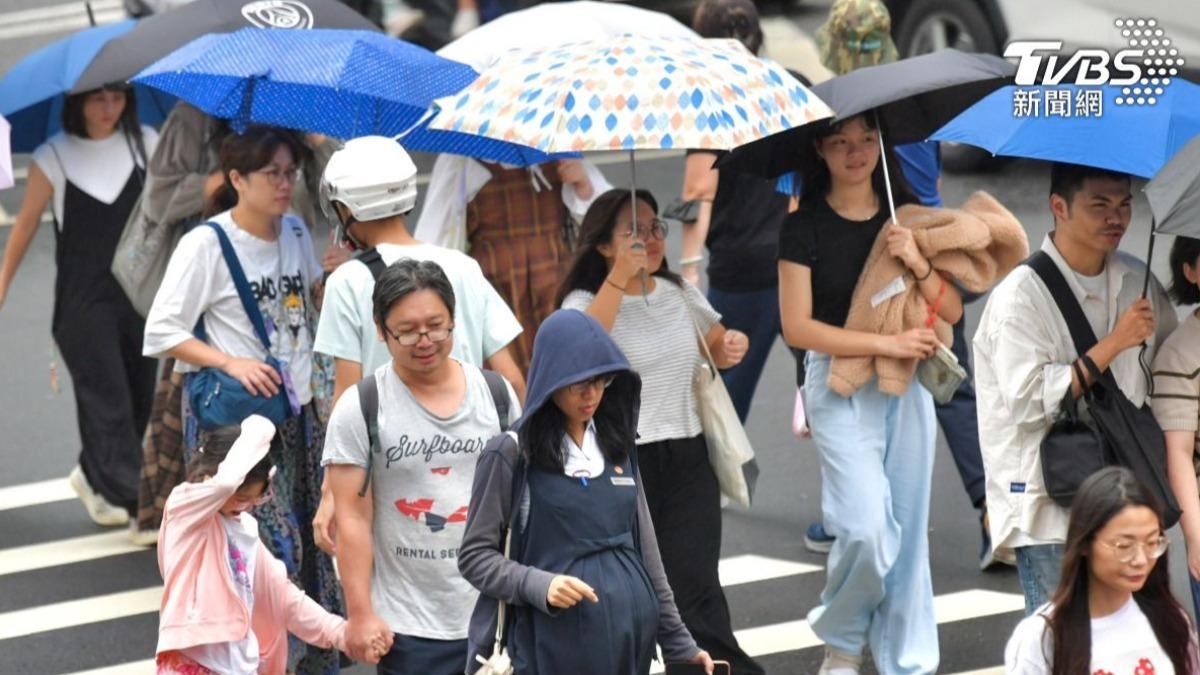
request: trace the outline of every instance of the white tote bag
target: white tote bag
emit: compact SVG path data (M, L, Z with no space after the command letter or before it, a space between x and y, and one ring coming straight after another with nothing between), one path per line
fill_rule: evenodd
M684 296L689 308L689 313L705 360L696 370L693 383L697 401L698 412L707 444L709 460L720 486L721 493L735 503L745 508L750 508L752 493L752 483L757 474L754 451L698 324L685 290Z
M494 648L491 656L486 659L482 656L476 654L475 659L482 665L473 675L513 675L514 670L505 642L505 624L507 603L501 600L497 600L497 625ZM510 528L506 536L504 553L506 558L510 558L510 553L512 533Z

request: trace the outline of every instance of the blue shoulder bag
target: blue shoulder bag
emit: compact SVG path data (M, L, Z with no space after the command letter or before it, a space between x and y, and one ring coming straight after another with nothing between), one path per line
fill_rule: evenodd
M192 375L188 385L188 393L191 409L201 429L211 429L226 426L236 426L249 416L256 414L266 417L277 426L293 414L285 384L281 384L276 395L269 397L255 395L246 390L237 379L214 367L206 367ZM253 296L248 282L227 235L218 224L211 221L204 223L215 231L226 263L244 309L257 336L268 353L266 362L279 373L283 382L287 382L279 361L270 355L270 344L263 317ZM196 327L196 338L206 340L202 317Z

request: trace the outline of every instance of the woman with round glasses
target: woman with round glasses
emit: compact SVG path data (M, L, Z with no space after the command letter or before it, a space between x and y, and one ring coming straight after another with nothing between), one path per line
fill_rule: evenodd
M464 577L483 593L471 622L468 673L492 652L497 601L508 603L507 642L516 675L646 675L657 644L661 644L665 661L700 663L711 674L712 660L696 644L681 620L663 567L637 459L636 439L641 381L615 343L594 318L575 310L558 310L541 325L534 341L526 413L515 426L516 432L491 440L480 459L471 495L471 508L458 563ZM505 532L511 525L511 539L506 553Z
M1017 625L1005 651L1005 673L1020 675L1086 675L1090 673L1177 675L1200 673L1195 632L1183 607L1173 598L1169 586L1167 556L1168 541L1162 527L1160 503L1127 469L1111 466L1094 474L1083 483L1072 502L1061 579L1053 600Z
M254 510L264 542L273 555L285 562L290 578L326 609L340 613L342 605L331 558L314 546L310 524L320 499L320 453L325 429L315 409L312 343L324 272L304 221L288 212L299 166L308 152L291 132L268 127L252 127L242 134L230 134L223 140L219 154L223 182L206 204L205 217L225 235L243 272L264 325L269 347L258 335L236 287L215 228L199 224L183 236L172 255L146 321L144 352L147 356L176 358L175 369L190 378L199 369L214 368L237 380L250 395L268 397L285 394L291 414L277 426L281 442L270 458L277 468L272 499ZM319 650L292 638L287 670L303 674L335 672L339 664L336 650ZM185 441L188 449L195 449L199 422L185 400Z
M559 291L560 306L587 312L609 333L643 383L637 432L638 460L650 513L658 532L664 567L685 624L700 646L718 659L730 661L737 675L759 675L763 670L741 650L732 632L729 609L718 576L721 534L720 485L709 463L692 380L704 359L697 335L702 334L719 368L725 369L740 363L750 344L745 334L722 327L719 315L695 287L667 268L664 258L667 225L657 218L658 205L649 191L636 192L637 223L634 229L630 190L610 190L596 199L583 220L577 255Z
M469 616L478 594L459 572L457 564L477 461L487 441L500 433L506 422L500 418L500 396L506 396L510 419L519 415L520 404L510 384L503 380L503 393L493 391L483 370L452 357L456 300L453 287L443 269L434 262L403 258L386 268L376 283L373 297L375 324L393 359L375 372L377 448L372 448L360 385L347 389L336 402L330 421L323 460L336 505L337 555L349 619L348 640L351 651L368 649L377 635L385 634L390 647L379 662L379 674L457 675L463 672Z

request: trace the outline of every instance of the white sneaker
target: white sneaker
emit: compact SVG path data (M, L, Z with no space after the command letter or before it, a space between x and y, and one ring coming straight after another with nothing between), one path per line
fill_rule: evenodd
M80 499L92 520L96 523L103 526L122 526L128 523L130 519L127 511L112 505L93 490L83 473L81 467L76 466L68 477L69 484Z
M138 546L149 547L157 546L159 529L147 530L139 529L136 520L131 520L129 524L129 537L132 543Z
M824 658L817 675L858 675L862 662L862 655L849 655L826 647Z

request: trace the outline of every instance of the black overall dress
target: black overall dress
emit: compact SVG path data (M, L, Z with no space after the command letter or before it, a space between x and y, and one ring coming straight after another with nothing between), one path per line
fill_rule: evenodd
M143 185L142 169L136 165L115 203L105 205L73 184L64 165L65 189L61 227L56 229L56 278L52 333L72 381L76 401L79 432L82 444L79 463L90 486L111 504L135 512L142 454L142 438L152 404L157 362L142 356L144 320L135 310L110 270L118 241Z
M620 473L606 459L604 474L586 481L534 468L528 470L529 519L522 537L520 562L545 571L577 577L594 588L600 603L585 599L573 607L550 615L528 607L519 607L514 616L509 643L516 675L640 675L648 673L655 650L659 612L658 598L647 574L638 542L636 477L628 458L620 466Z

